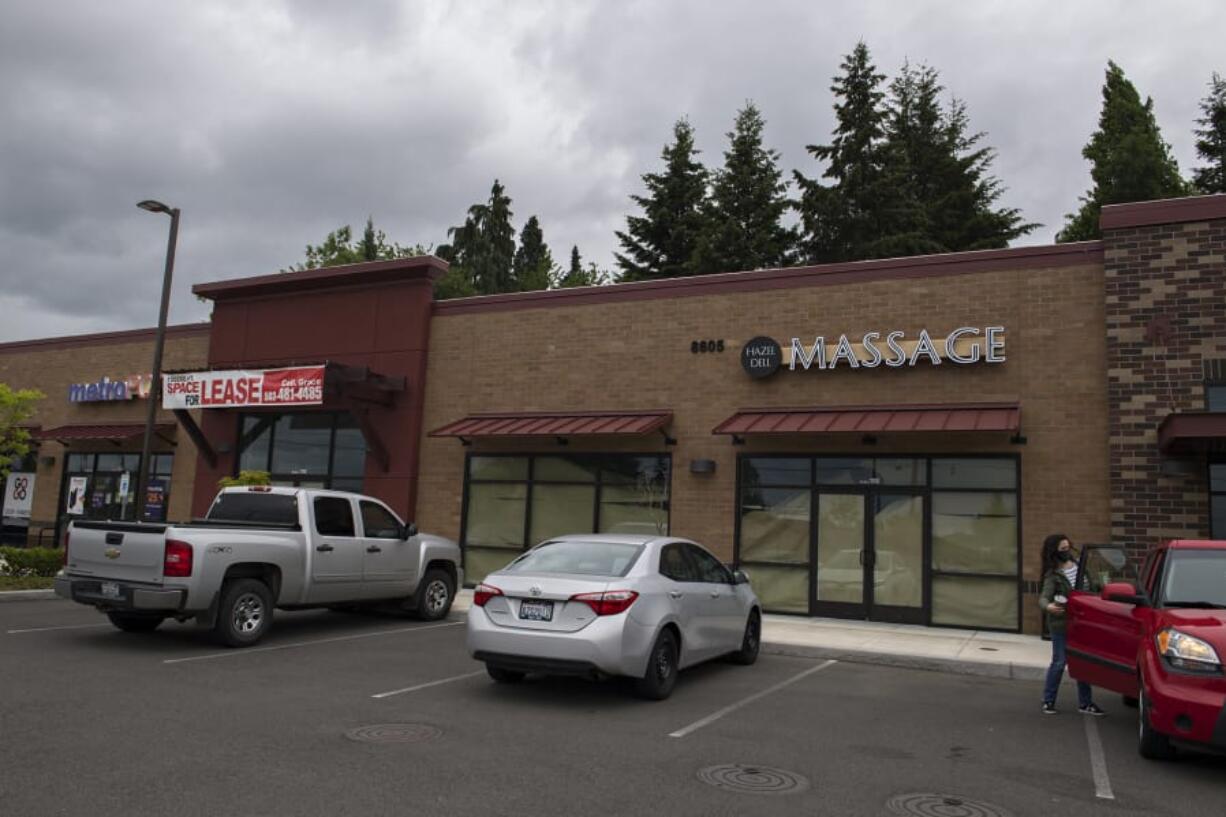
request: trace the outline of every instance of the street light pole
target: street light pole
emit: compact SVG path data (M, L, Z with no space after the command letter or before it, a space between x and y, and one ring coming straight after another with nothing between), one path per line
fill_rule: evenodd
M145 512L147 488L151 470L151 448L156 416L161 390L161 373L165 335L177 238L180 210L152 200L138 202L138 207L151 212L168 214L171 218L158 323L155 342L152 375L137 483L136 506L136 519L141 522Z

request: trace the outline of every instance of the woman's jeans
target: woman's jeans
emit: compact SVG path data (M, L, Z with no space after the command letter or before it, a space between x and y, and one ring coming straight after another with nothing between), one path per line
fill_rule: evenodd
M1047 672L1043 696L1043 702L1054 704L1056 700L1059 687L1066 665L1066 633L1054 631L1051 635L1052 653L1052 661ZM1091 687L1087 682L1077 681L1078 705L1082 707L1088 706L1092 701Z

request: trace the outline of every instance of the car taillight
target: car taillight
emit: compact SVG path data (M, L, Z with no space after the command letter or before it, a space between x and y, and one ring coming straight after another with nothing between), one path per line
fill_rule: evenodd
M569 601L577 601L587 604L598 616L615 615L623 612L631 606L638 597L638 592L627 590L614 590L601 592L577 594L571 597Z
M487 602L492 598L496 596L503 596L502 590L494 586L483 583L477 585L474 591L473 604L479 607L484 607Z
M168 577L188 577L192 574L193 562L193 550L190 544L176 540L167 540L165 544L163 576Z

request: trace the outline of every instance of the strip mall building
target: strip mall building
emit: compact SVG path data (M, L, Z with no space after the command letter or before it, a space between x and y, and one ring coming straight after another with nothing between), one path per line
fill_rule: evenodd
M745 569L769 611L1036 632L1040 543L1053 530L1083 542L1118 541L1139 550L1168 537L1226 538L1226 195L1107 207L1100 241L432 302L432 283L446 265L424 258L198 284L193 292L214 302L211 323L171 328L165 358L177 410L162 410L155 440L151 517L182 520L206 511L219 479L245 469L269 470L277 483L359 490L380 497L423 529L460 540L470 581L552 534L589 531L656 532L694 538ZM45 392L33 429L39 448L17 470L27 480L19 502L6 490L9 531L27 523L29 541L53 542L72 517L131 518L154 332L138 331L0 344L0 381ZM290 387L254 394L278 377Z

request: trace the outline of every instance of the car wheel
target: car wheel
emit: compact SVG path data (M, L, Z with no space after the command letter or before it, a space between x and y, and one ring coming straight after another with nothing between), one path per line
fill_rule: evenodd
M1140 755L1148 759L1163 760L1172 758L1175 752L1167 736L1155 730L1150 723L1149 701L1142 683L1140 691L1138 718L1139 722L1138 739L1138 748Z
M636 680L636 693L641 697L653 700L662 700L668 698L675 685L677 677L679 652L676 638L671 630L664 630L658 637L651 651L644 676Z
M256 643L263 637L271 625L273 613L272 593L264 583L256 579L246 578L228 582L223 586L214 633L217 640L224 645L234 647L245 647Z
M504 684L511 684L518 683L524 680L527 675L523 672L487 664L486 669L489 676L496 682Z
M761 637L761 618L758 610L752 610L748 618L740 649L729 656L730 662L740 665L751 665L755 663L759 653Z
M427 621L435 621L445 618L451 608L454 596L454 587L450 576L442 570L428 570L419 585L414 600L414 608L417 618Z
M147 633L156 630L165 619L161 616L136 615L112 612L108 612L107 616L111 623L121 631L131 633Z

